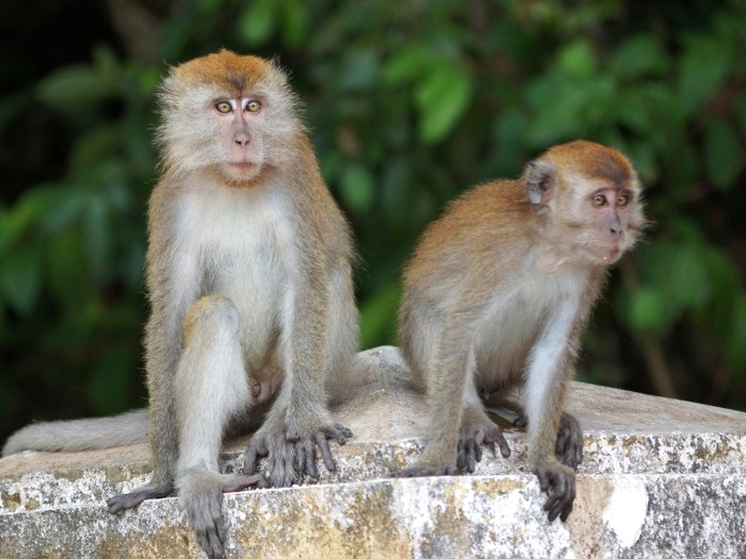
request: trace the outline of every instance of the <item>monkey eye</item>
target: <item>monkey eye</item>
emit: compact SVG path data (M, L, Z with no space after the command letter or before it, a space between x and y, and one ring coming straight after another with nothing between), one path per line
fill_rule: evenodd
M592 197L592 202L595 207L602 207L606 205L607 201L606 197L602 194L597 194Z
M246 105L246 110L249 112L257 112L261 109L261 105L262 106L260 102L256 100L250 100Z
M623 207L628 205L630 200L630 196L627 194L622 194L620 195L619 195L616 202L617 206Z
M226 114L230 113L232 110L232 108L229 102L225 101L221 101L215 104L215 108L219 113Z

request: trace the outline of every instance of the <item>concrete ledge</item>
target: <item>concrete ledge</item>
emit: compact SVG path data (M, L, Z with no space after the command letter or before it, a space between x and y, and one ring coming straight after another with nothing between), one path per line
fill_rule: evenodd
M369 557L392 558L527 557L574 558L731 558L746 557L746 414L733 411L575 383L568 408L578 417L585 432L585 459L579 470L575 508L567 523L548 523L542 508L545 499L534 476L525 470L525 434L508 428L506 410L496 410L495 418L504 429L513 453L509 460L487 453L473 476L391 479L390 473L412 462L421 448L416 439L423 400L391 380L405 374L397 350L384 346L360 354L357 366L366 382L356 389L357 398L338 409L337 419L352 428L357 437L345 447L335 448L337 473L323 472L320 482L291 488L248 491L225 496L224 510L229 526L228 556L260 558ZM148 480L149 451L146 444L114 449L76 453L25 453L0 460L0 557L4 559L37 558L91 558L202 557L176 497L146 502L137 509L113 517L106 512L105 498L130 489ZM229 445L224 456L226 469L236 468L246 441Z

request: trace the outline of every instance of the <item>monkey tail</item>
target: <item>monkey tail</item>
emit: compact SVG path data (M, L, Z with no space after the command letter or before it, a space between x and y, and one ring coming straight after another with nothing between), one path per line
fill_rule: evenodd
M110 417L34 423L22 428L9 437L2 450L3 457L27 450L70 452L107 448L144 442L148 441L148 415L147 408L129 411L119 415Z

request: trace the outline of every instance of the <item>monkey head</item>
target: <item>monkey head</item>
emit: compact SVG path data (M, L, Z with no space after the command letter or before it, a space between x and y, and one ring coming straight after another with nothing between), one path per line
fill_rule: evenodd
M173 68L162 84L159 97L162 119L158 135L159 142L163 149L163 163L166 169L179 173L208 172L219 181L230 186L252 186L266 171L284 166L292 157L287 147L293 144L298 131L303 129L296 114L296 98L290 89L286 75L273 63L254 56L244 56L224 50L216 53L189 61Z
M524 176L527 198L539 217L543 236L556 248L574 256L573 260L583 259L595 264L606 266L614 263L635 244L645 224L640 201L642 187L630 162L619 151L591 142L579 140L553 147L527 166Z

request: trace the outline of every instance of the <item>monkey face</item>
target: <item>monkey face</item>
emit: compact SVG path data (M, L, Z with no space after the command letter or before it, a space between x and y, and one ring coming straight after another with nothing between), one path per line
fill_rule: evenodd
M253 56L241 56L225 50L215 54L193 60L174 68L161 87L160 103L163 120L157 137L163 148L164 166L175 172L187 174L207 172L225 186L242 187L256 185L267 169L283 167L294 159L286 147L294 144L295 135L302 126L295 112L296 98L289 88L285 74L272 63Z

